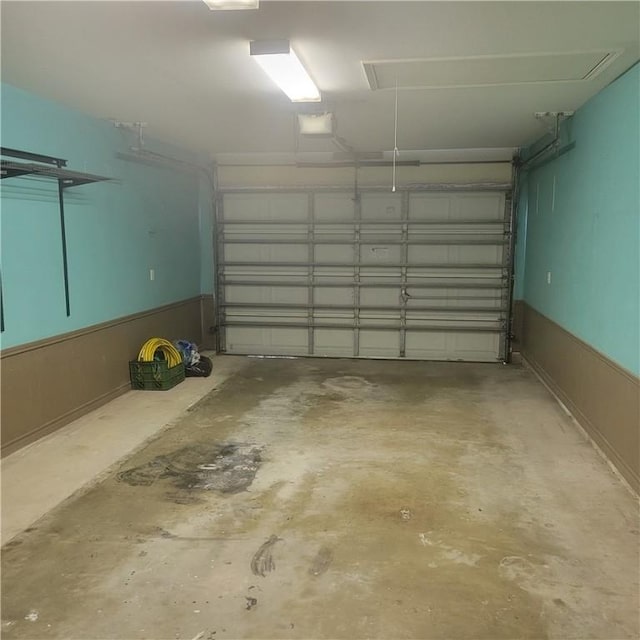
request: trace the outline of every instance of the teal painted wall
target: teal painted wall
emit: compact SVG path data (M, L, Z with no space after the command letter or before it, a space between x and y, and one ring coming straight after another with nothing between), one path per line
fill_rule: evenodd
M634 374L640 374L640 255L640 65L636 65L584 105L564 126L563 137L576 143L573 150L527 173L526 251L522 285L518 292L529 305ZM547 282L547 273L551 272L551 284Z
M3 349L193 297L201 292L201 192L198 175L129 162L116 157L117 152L126 152L135 142L132 132L116 129L113 125L40 98L3 83L1 123L2 146L68 159L68 168L112 177L115 181L81 186L65 190L71 317L65 315L61 245L56 180L6 179L1 182L1 257L5 328L0 338ZM196 157L173 147L149 141L146 146L151 150L193 161ZM149 269L155 269L155 281L150 280Z

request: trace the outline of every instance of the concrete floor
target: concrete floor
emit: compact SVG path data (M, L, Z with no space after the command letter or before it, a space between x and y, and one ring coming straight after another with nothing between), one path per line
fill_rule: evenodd
M377 361L244 359L224 357L215 362L230 369L226 381L149 442L3 546L2 629L4 638L125 639L321 638L512 639L519 638L598 639L639 638L638 607L639 527L637 502L549 394L527 370L517 366ZM56 467L75 464L72 457L53 460L36 472L55 483ZM158 395L141 393L147 403Z

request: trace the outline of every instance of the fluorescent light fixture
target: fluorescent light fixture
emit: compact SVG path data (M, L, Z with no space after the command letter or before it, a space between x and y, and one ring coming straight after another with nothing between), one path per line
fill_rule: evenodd
M203 0L211 10L234 10L259 9L259 0Z
M276 41L251 41L250 46L250 53L267 74L289 98L293 102L319 102L321 98L319 91L286 39Z
M327 113L311 114L298 114L298 130L301 135L320 136L332 136L334 133L334 119L332 113L328 112Z

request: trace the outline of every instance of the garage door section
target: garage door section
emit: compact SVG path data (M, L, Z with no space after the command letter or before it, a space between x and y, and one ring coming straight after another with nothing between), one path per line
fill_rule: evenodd
M480 361L497 361L505 359L509 300L509 194L493 191L432 191L407 189L394 193L373 190L359 192L320 190L282 192L225 192L218 210L217 256L220 350L233 354L300 355Z

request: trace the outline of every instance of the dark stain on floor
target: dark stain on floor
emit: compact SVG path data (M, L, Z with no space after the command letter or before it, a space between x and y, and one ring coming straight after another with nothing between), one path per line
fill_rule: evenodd
M261 462L260 447L239 443L211 444L200 443L181 448L171 453L157 456L148 462L120 472L117 476L118 481L134 486L149 486L160 480L166 479L177 489L188 492L195 490L217 491L224 494L232 494L246 490L253 482ZM173 492L165 495L170 499L181 504L193 503L195 499L187 494Z

